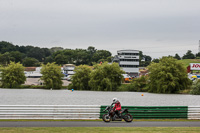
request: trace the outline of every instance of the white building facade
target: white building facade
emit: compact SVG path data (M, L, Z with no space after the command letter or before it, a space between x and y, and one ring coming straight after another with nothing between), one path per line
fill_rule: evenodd
M118 62L120 67L128 74L131 76L138 76L139 72L139 51L137 50L121 50L117 51L117 53L118 55L115 56L113 60L113 62Z
M65 73L69 75L74 75L75 73L74 74L75 65L71 64L67 64L63 65L64 74Z

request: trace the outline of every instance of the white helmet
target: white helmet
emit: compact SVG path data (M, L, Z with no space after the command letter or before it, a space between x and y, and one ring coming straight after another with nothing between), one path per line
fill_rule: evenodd
M115 103L119 100L117 98L113 98L113 103Z

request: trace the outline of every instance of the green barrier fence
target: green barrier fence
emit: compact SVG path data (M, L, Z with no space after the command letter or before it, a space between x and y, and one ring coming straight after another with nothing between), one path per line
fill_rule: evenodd
M128 109L130 114L132 115L134 119L169 119L184 118L188 118L188 107L186 106L122 106L122 109L126 108ZM102 105L100 111L100 118L102 118L102 115L107 113L102 111L108 106Z

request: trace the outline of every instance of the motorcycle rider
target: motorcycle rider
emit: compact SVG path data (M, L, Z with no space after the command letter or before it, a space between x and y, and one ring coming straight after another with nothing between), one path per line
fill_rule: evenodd
M121 105L118 99L117 98L113 98L113 103L111 103L116 105L113 107L113 110L118 117L120 118L121 117L120 113L121 107Z

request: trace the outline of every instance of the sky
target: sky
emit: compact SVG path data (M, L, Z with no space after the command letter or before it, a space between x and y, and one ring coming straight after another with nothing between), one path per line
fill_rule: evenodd
M103 49L111 52L113 56L117 54L117 50L130 49L142 51L144 55L148 55L154 58L161 58L162 56L175 55L177 52L181 57L190 49L194 54L198 53L200 34L200 0L0 0L0 41L7 41L12 43L15 45L28 45L51 48L52 47L60 47L74 49L79 48L86 49L90 46L93 46L99 50Z

